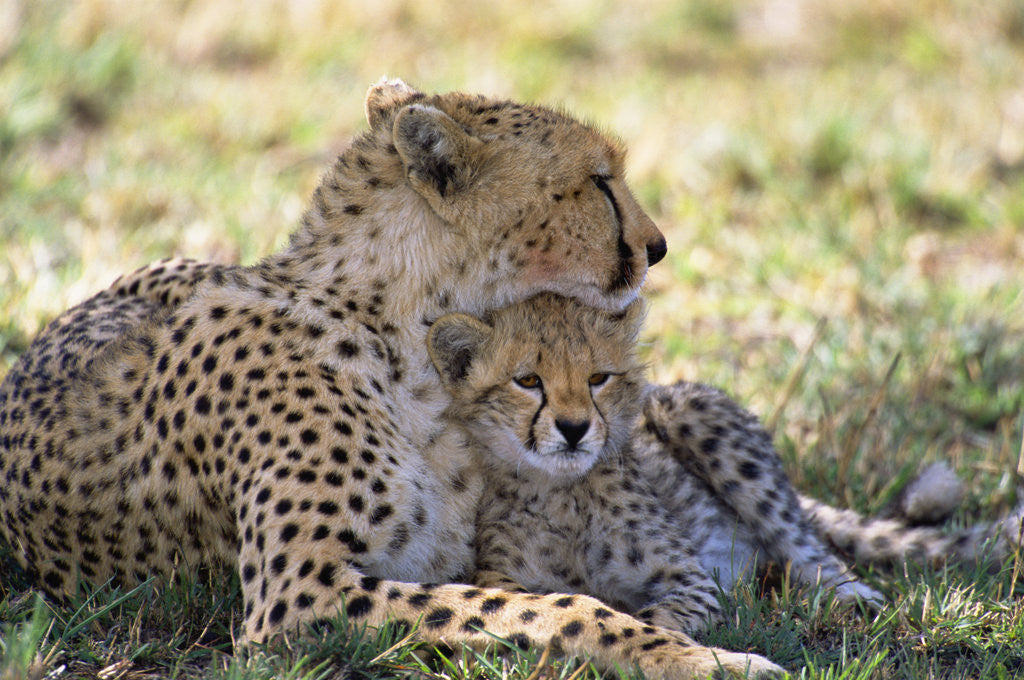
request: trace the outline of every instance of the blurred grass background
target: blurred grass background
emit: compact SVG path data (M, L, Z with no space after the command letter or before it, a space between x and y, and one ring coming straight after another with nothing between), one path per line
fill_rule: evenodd
M871 511L881 507L924 460L947 459L970 484L961 519L995 516L1016 504L1024 451L1024 8L1020 0L847 0L642 0L626 3L596 0L407 2L400 0L352 1L0 0L0 377L47 320L139 265L173 254L250 264L286 242L321 171L354 133L364 128L362 98L367 86L386 73L429 91L463 89L558 105L619 135L628 147L631 186L669 239L669 257L652 270L645 350L656 380L693 379L720 385L775 426L776 441L798 486L822 499Z

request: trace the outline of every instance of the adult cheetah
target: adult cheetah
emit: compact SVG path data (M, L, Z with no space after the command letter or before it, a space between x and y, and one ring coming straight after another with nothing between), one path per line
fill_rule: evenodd
M250 268L169 262L135 273L59 317L44 330L0 384L0 507L3 536L21 550L21 559L51 594L72 595L81 580L131 582L186 566L229 565L240 573L244 605L243 640L259 642L344 611L351 620L377 626L389 617L420 623L424 640L483 645L491 639L483 629L525 644L554 645L569 653L591 654L600 665L636 665L656 677L702 676L713 653L680 634L641 623L588 597L534 596L461 585L473 564L473 521L481 483L468 455L438 456L446 396L426 352L425 331L435 319L450 311L478 314L549 290L604 309L620 309L636 298L648 267L665 255L665 240L624 185L622 149L595 130L551 109L459 93L427 96L396 80L372 86L365 101L369 131L355 139L325 174L287 248ZM717 660L729 671L772 671L777 667L758 657L721 652ZM635 636L610 649L598 643L604 626L635 629Z

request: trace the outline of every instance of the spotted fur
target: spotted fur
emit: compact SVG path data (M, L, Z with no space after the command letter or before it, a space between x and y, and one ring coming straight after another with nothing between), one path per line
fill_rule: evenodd
M622 178L622 152L615 141L552 109L457 93L427 96L395 80L371 87L366 104L369 132L356 138L324 175L289 246L250 268L171 261L135 273L59 317L40 334L0 384L0 530L44 588L57 597L72 596L82 581L128 583L185 569L222 565L239 571L243 598L242 641L261 642L344 612L352 622L377 626L388 618L419 623L423 640L484 647L495 633L522 645L551 645L567 653L588 655L605 667L634 665L656 677L701 677L717 671L704 649L680 633L645 624L588 596L521 594L463 584L474 566L474 521L483 480L459 434L446 432L439 416L449 401L426 352L426 328L449 311L479 315L544 291L559 292L605 310L621 310L636 297L649 265L664 256L665 240L632 198ZM721 652L720 660L731 669L749 657ZM610 633L622 639L612 650L600 642Z

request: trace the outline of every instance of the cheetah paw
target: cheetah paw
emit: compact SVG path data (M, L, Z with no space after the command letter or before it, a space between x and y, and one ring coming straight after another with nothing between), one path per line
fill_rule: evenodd
M884 606L888 600L879 592L873 588L859 581L853 580L838 584L834 589L836 601L846 604L850 604L861 602L867 605L870 609L877 610Z
M781 678L786 674L786 670L760 655L732 652L711 648L713 659L705 675L698 675L698 677L720 677L723 670L728 677L758 679Z
M644 654L635 660L640 669L649 680L704 680L708 678L742 678L759 679L780 678L786 673L784 669L762 656L707 647L684 645Z

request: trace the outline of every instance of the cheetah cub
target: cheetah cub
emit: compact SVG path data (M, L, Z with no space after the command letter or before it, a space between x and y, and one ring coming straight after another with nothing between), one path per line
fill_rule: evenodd
M880 604L881 595L856 579L822 541L819 533L863 563L935 558L942 554L974 555L992 531L991 525L945 536L934 529L909 529L893 520L872 520L799 496L793 490L767 435L756 419L717 390L688 382L666 387L648 386L633 350L643 310L638 302L618 314L589 309L560 297L544 295L478 319L459 314L439 318L428 335L430 353L453 400L445 415L476 442L485 472L485 491L478 513L476 582L481 585L533 592L574 592L592 595L651 624L690 633L699 632L720 616L718 591L728 588L760 559L787 564L797 581L834 588L838 598ZM995 534L1008 536L1020 518L1008 520Z
M456 313L438 319L428 334L429 351L453 400L445 415L477 442L485 471L484 496L477 513L477 584L537 592L573 592L591 594L647 623L689 633L698 632L720 616L718 593L754 563L756 552L793 565L793 573L805 582L821 581L846 598L879 599L877 592L856 581L845 566L826 550L805 521L784 475L766 475L721 492L685 470L660 444L648 445L634 428L648 398L658 399L659 388L649 388L633 349L643 312L640 302L617 314L587 308L559 296L543 295L486 316L483 321ZM747 523L740 508L751 498L772 499L787 507L760 525ZM689 404L692 413L721 427L722 450L731 435L748 436L739 423ZM770 450L770 442L754 440L749 443L759 453ZM749 473L761 460L741 462ZM673 422L692 430L696 427L685 419ZM729 401L734 417L742 412Z

